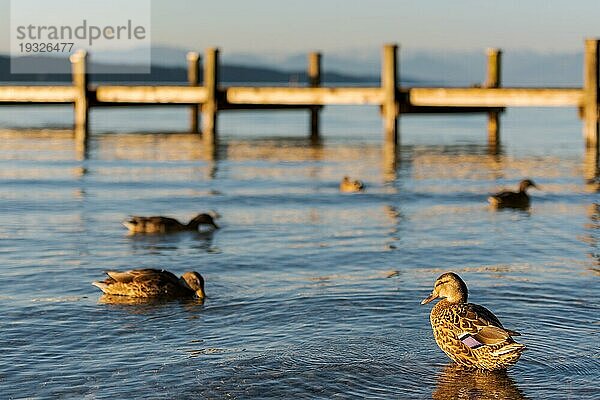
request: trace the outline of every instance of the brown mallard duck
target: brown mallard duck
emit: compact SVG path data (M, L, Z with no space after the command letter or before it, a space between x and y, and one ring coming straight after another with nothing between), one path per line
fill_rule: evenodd
M196 297L202 299L205 297L204 286L204 278L198 272L186 272L179 278L169 271L156 269L137 269L126 271L105 271L108 276L104 281L94 281L92 284L102 290L105 294L135 297L140 298L187 298Z
M364 190L364 184L362 181L358 180L351 180L348 176L344 176L344 177L340 184L339 189L341 192L350 193L360 192Z
M161 216L152 216L148 217L138 216L133 216L123 222L123 225L129 229L130 233L168 233L184 231L213 230L219 228L214 221L213 217L205 213L196 215L189 223L184 224L173 218Z
M426 304L437 298L442 298L433 308L430 315L430 319L435 339L439 347L455 362L461 366L486 370L495 370L504 369L517 362L525 346L514 341L512 337L521 334L504 328L496 316L483 306L467 302L468 292L466 284L458 275L452 272L448 272L441 275L436 281L432 293L420 303Z
M500 208L506 207L511 208L528 208L530 203L530 198L526 191L530 187L538 188L539 189L533 181L529 179L525 179L520 182L518 192L508 191L502 191L492 195L487 199L492 206Z

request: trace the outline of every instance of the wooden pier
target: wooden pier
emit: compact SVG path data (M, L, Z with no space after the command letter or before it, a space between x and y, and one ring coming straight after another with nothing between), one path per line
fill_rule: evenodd
M285 109L301 109L309 111L310 137L319 140L320 112L323 106L335 104L342 105L362 104L379 105L383 121L384 141L395 150L399 142L398 121L399 115L411 113L488 113L488 139L491 146L500 144L500 113L507 107L536 106L550 107L565 106L578 107L583 121L583 130L586 146L598 150L599 136L598 74L599 70L599 39L587 39L585 43L583 81L583 88L515 87L502 87L501 82L501 50L489 48L487 78L480 87L447 88L441 87L400 87L396 45L384 45L382 56L381 85L376 87L323 87L321 77L321 53L311 53L308 58L308 85L301 87L265 87L221 86L219 80L219 49L207 48L203 58L203 84L199 84L200 55L193 52L188 54L188 85L94 85L89 82L87 70L88 55L81 51L71 55L72 71L72 85L0 86L0 104L74 104L74 129L76 140L85 147L89 136L89 111L91 107L106 106L133 106L171 104L190 106L190 132L201 132L205 144L213 149L218 139L218 113L226 110ZM199 118L202 122L200 131Z

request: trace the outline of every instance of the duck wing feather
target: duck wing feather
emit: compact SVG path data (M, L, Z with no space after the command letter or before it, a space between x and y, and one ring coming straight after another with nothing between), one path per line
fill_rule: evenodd
M490 196L499 200L507 200L512 199L516 197L518 197L518 193L506 190L505 191L501 191Z
M174 228L178 228L182 226L183 224L177 220L173 218L160 216L152 216L147 218L146 224L151 225L161 225L165 227L167 229Z
M106 274L111 278L120 283L131 283L135 282L137 283L145 281L154 281L177 284L179 283L179 279L175 275L168 271L160 269L154 269L148 268L146 269L140 269L125 271L106 271Z
M151 216L147 217L143 216L131 216L126 222L134 226L144 228L152 226L163 226L167 229L172 228L177 228L183 225L177 220L173 218L161 216Z
M511 336L516 336L518 333L505 329L495 315L490 311L484 307L476 304L467 303L455 310L457 318L453 319L453 324L458 332L461 332L461 336L465 335L469 335L479 342L485 345L491 345L500 343L507 340L511 340Z

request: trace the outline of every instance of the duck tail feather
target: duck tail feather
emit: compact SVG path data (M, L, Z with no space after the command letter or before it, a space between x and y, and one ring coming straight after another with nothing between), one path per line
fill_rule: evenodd
M513 342L493 352L492 355L499 357L500 356L506 356L510 354L518 355L519 354L526 349L525 345L519 343Z
M97 287L105 293L108 293L108 286L105 282L99 281L95 281L91 284Z

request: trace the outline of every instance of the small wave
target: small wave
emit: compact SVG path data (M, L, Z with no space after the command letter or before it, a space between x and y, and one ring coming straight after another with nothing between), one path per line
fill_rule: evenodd
M87 296L61 296L57 297L53 297L37 298L31 299L32 302L49 303L71 302L77 302L87 298Z

